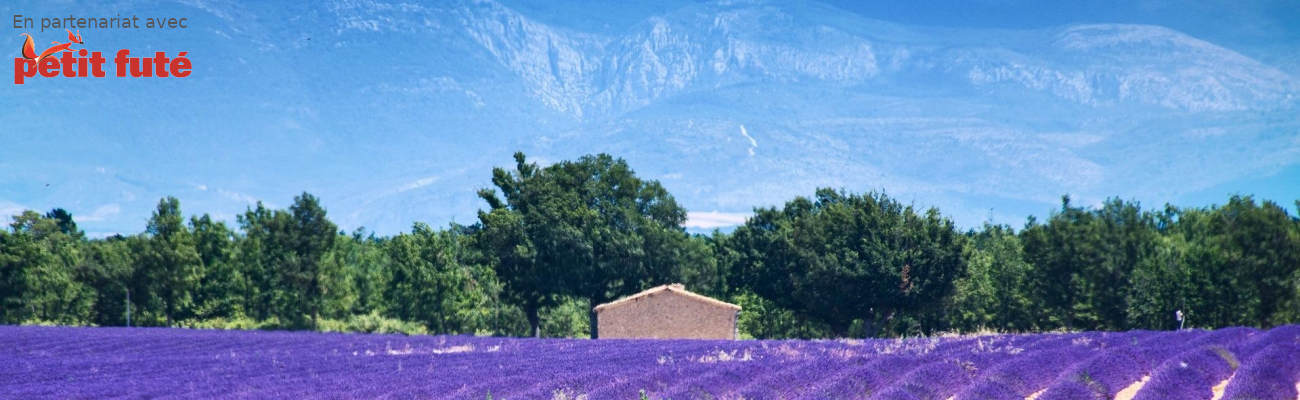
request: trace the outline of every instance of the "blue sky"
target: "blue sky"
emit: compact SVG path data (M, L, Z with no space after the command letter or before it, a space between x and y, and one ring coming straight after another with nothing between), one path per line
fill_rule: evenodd
M159 197L176 195L187 214L209 213L227 221L257 201L284 208L302 190L318 195L343 230L364 226L385 235L409 229L411 223L472 223L492 167L508 165L517 149L543 164L602 151L626 158L640 175L659 180L692 212L690 226L696 231L740 223L753 207L773 206L824 185L854 191L878 190L922 207L935 206L967 228L988 220L1019 226L1028 215L1046 216L1065 194L1086 205L1115 196L1151 206L1222 204L1231 193L1253 194L1291 208L1300 195L1300 6L1293 2L1130 2L1074 3L1005 1L876 3L499 1L410 4L380 1L333 1L307 5L194 0L84 4L73 2L20 2L5 9L32 17L137 15L189 17L189 30L81 30L88 50L109 53L125 47L137 54L188 51L195 71L188 79L33 79L22 85L5 84L0 104L0 212L66 207L92 236L140 232ZM40 47L66 34L33 32ZM15 58L23 30L10 28Z

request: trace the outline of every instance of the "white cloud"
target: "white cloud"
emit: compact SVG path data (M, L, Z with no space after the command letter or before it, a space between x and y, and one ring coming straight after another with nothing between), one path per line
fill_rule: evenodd
M385 93L397 93L416 96L442 96L446 93L463 94L475 108L483 108L486 104L478 93L463 86L453 78L443 76L432 78L421 78L415 81L399 85L393 85L386 83L376 86L374 90Z
M219 221L223 221L229 223L233 223L237 222L237 218L230 213L220 212L212 212L208 214L213 220Z
M207 185L199 184L198 185L194 185L194 187L200 191L207 191L208 189Z
M208 1L198 0L181 0L180 3L205 11L221 19L228 21L233 21L234 19L231 14L219 8Z
M28 208L16 203L4 201L0 201L0 222L7 222L11 221L13 216L19 214L28 209Z
M74 218L79 221L90 222L96 222L105 220L120 213L121 209L120 205L115 203L109 203L101 206L97 208L88 215Z
M747 132L746 128L742 125L739 126L741 134L749 141L750 145L748 152L749 156L755 156L755 150L758 146L756 140L751 136Z
M230 191L223 189L217 189L217 193L222 196L228 199L239 202L245 203L251 205L256 203L258 199L250 195L245 194L237 192Z
M398 192L405 192L411 190L416 189L427 186L439 180L440 178L436 176L431 176L427 177L421 178L406 184L397 189Z
M713 211L709 212L687 212L687 220L684 226L690 228L697 228L708 229L742 225L745 223L746 218L750 216L750 213L729 213Z

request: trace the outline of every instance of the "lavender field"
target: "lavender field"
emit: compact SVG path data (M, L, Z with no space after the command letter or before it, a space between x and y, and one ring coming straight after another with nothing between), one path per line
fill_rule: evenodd
M972 336L893 340L757 341L524 339L453 336L419 336L136 328L0 327L0 399L147 397L216 398L290 398L637 399L642 389L652 399L1091 399L1114 398L1157 399L1296 399L1300 378L1300 324L1269 329L1231 328L1212 331L1084 333Z

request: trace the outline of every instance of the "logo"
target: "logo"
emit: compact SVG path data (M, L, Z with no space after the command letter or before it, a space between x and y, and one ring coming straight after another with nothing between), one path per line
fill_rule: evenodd
M14 58L14 84L23 85L28 78L44 77L49 78L63 77L67 78L106 77L103 66L107 61L99 51L90 52L86 49L80 31L74 34L71 30L67 30L68 40L65 44L54 40L53 45L38 54L34 37L28 33L21 34L26 37L21 47L20 57ZM130 49L119 49L113 59L116 78L130 76L134 78L166 78L170 77L183 78L190 76L192 65L185 51L179 52L177 56L169 58L165 52L155 52L154 57L131 57ZM78 45L83 47L74 51L73 45Z
M59 44L57 41L53 42L55 46L50 47L38 55L36 53L35 42L32 36L25 32L26 39L22 47L22 58L32 60L39 65L41 60L50 55L60 51L69 50L73 44L84 44L79 30L75 35L68 29L68 43Z

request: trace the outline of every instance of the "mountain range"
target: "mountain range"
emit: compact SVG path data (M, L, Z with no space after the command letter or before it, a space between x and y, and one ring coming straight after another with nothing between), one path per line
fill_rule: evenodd
M1186 201L1199 193L1255 188L1287 204L1300 194L1300 81L1285 70L1182 32L1156 25L1085 23L1027 29L944 27L889 22L817 2L721 1L679 4L642 16L634 5L614 25L533 17L513 6L489 0L451 1L428 5L382 1L336 1L293 5L199 1L148 3L149 14L190 16L191 29L170 32L86 31L87 48L189 51L195 67L191 78L149 81L128 79L38 80L9 89L0 117L11 130L0 133L0 186L0 211L65 207L94 235L140 232L157 197L175 195L189 213L210 213L228 221L254 201L282 207L304 189L321 197L331 216L345 230L363 226L386 235L408 229L414 221L472 223L480 204L473 191L488 186L492 166L509 166L516 150L543 164L603 151L627 159L640 176L660 180L690 211L694 231L737 225L752 208L777 205L820 186L887 193L919 207L935 206L967 228L989 221L1019 225L1027 214L1044 215L1067 193L1079 204L1098 204L1109 195L1138 200L1149 207ZM81 7L86 14L144 13L145 5L126 3ZM67 13L44 2L24 10L34 15ZM557 3L557 14L580 3Z

